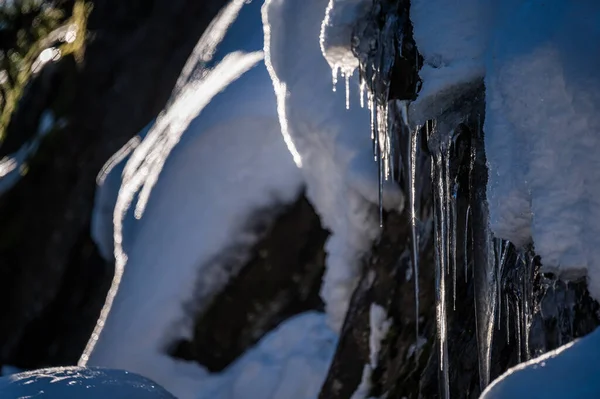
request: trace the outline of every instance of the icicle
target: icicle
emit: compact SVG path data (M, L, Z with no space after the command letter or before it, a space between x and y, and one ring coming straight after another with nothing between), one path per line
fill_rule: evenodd
M464 265L465 283L468 283L468 241L469 223L470 205L467 206L466 215L465 225L464 240Z
M434 214L435 236L434 242L435 248L435 258L436 312L437 336L439 367L438 371L440 384L442 388L442 397L446 399L449 398L449 382L447 334L446 294L445 289L445 261L446 257L445 236L445 223L444 219L445 215L444 197L443 164L441 154L436 154L432 159L432 179L434 183Z
M506 324L506 335L507 345L510 345L510 308L507 294L505 294L506 316L505 314Z
M517 341L518 353L518 363L522 363L522 355L521 334L521 313L518 299L515 303L516 308L516 312L515 317Z
M337 88L336 89L338 79L338 75L340 71L340 69L338 66L334 66L333 68L332 66L332 91L335 92L336 92Z
M345 96L346 94L345 101L345 105L347 110L351 109L350 108L350 83L349 85L351 75L347 73L344 74L345 84Z
M409 202L411 225L411 236L412 252L411 252L415 286L414 285L415 305L416 329L416 343L419 339L419 313L420 308L419 295L419 236L417 230L416 189L417 163L419 158L418 153L419 133L422 127L418 125L412 130L408 122L408 102L402 102L402 116L405 127L408 131L407 137L409 141L407 158L408 162L407 174L408 176Z
M366 87L364 79L361 76L360 79L359 91L360 101L360 107L363 108L364 108L365 104L365 93ZM373 138L372 136L371 139Z
M456 181L452 181L452 190L450 194L450 207L449 207L451 216L450 221L452 226L450 234L451 238L451 257L452 261L453 295L453 310L456 310L456 300L457 294L456 290L457 282L457 238L458 240L457 231L457 185Z
M480 382L481 391L489 384L491 363L491 349L494 326L497 297L496 292L497 287L496 278L497 277L493 238L489 228L489 214L485 191L487 172L483 150L483 144L481 134L477 130L477 136L473 138L471 149L471 188L472 194L471 203L473 255L473 266L475 282L475 303Z

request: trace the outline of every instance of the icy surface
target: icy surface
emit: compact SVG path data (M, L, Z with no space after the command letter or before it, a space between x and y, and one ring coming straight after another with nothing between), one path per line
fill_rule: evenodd
M481 399L510 399L515 398L548 399L570 398L589 399L600 397L600 382L598 378L600 371L600 364L597 359L600 346L600 329L597 330L585 337L530 361L519 365L509 370L490 385L482 395Z
M600 150L600 74L600 58L592 45L600 40L600 4L592 1L574 2L552 1L524 3L516 0L499 2L493 38L487 60L486 147L490 172L488 191L492 228L497 236L521 245L532 240L546 270L552 271L568 279L587 273L590 293L600 300L600 247L597 243L600 227L596 221L600 215L600 158L596 155Z
M350 297L360 275L360 260L379 233L376 205L379 200L378 195L377 164L373 161L372 146L369 135L369 111L358 107L358 95L350 95L350 111L346 110L344 93L331 91L331 69L321 52L319 37L328 2L324 0L293 1L267 0L263 9L263 20L265 27L265 60L277 95L279 116L283 134L289 149L302 171L307 184L307 196L315 206L325 226L333 232L326 245L327 266L322 293L332 325L339 329L343 320ZM403 202L398 188L389 184L383 196L384 206L398 209ZM350 80L350 85L357 87L359 79L354 75Z
M120 399L138 398L143 399L175 399L172 395L152 381L135 374L126 371L95 368L71 367L43 369L20 373L0 378L0 397L8 399L41 397L48 398L53 398Z

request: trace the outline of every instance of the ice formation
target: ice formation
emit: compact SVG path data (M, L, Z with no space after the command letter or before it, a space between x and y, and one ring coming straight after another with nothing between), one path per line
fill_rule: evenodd
M331 67L322 54L318 40L327 6L328 0L311 0L302 2L278 0L267 0L263 8L263 18L265 33L265 59L277 96L282 131L291 152L300 166L307 185L307 195L321 217L323 224L333 233L326 245L327 261L322 295L333 326L339 329L345 315L349 300L360 275L361 258L379 232L376 208L379 201L377 174L377 165L373 160L369 134L369 112L357 106L358 96L350 96L351 111L346 110L343 94L331 91ZM397 187L390 182L382 196L383 206L398 209L402 204L402 197ZM357 87L359 78L354 75L349 80L351 86Z

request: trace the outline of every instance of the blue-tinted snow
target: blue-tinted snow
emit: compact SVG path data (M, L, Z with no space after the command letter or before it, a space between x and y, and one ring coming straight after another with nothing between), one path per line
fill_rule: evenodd
M523 364L516 366L494 381L482 395L480 399L510 399L517 398L540 399L591 399L600 397L600 365L598 358L600 351L600 329L597 330L585 337Z
M154 382L148 379L127 371L95 368L69 367L43 369L15 374L0 378L0 397L4 399L33 398L68 399L176 399L172 395Z

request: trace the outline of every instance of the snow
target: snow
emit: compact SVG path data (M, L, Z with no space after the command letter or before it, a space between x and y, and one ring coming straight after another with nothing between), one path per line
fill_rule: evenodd
M95 368L69 367L43 369L15 374L0 378L0 397L7 398L32 398L41 396L51 398L71 398L104 399L109 397L113 399L128 399L132 398L147 399L174 398L172 395L152 381L135 374L126 371Z
M372 2L365 0L330 0L327 6L320 33L320 44L322 53L333 71L334 81L337 77L338 71L341 71L343 76L350 77L358 66L358 60L352 52L351 45L352 31L357 20L368 12Z
M333 328L340 329L348 304L361 272L361 258L370 248L373 241L379 234L377 208L378 200L378 177L377 165L373 158L370 136L370 116L368 110L360 108L358 94L350 97L351 111L346 110L344 94L332 91L331 68L321 52L319 41L322 23L328 4L328 0L309 0L301 2L278 0L267 0L263 8L263 20L265 32L265 59L277 96L279 115L283 137L301 170L307 185L307 195L321 217L323 223L332 233L326 245L326 272L321 293ZM402 197L398 188L390 183L384 193L384 207L401 209ZM358 88L358 76L350 78L351 87Z
M469 86L485 75L485 55L488 39L487 35L490 18L490 4L492 0L461 0L460 3L446 0L412 0L410 11L414 37L419 51L425 60L419 73L423 83L418 98L411 106L411 122L422 125L429 119L434 119L451 104L454 99Z
M458 4L442 0L417 0L412 2L411 13L416 43L424 58L424 65L420 72L423 86L418 98L410 107L411 121L418 124L439 116L454 104L457 98L485 77L486 95L486 109L484 129L489 170L488 197L491 229L496 237L509 240L519 247L532 241L546 269L568 279L587 275L590 291L595 298L600 298L600 248L594 243L600 229L594 221L600 212L600 162L595 154L600 148L600 139L597 133L600 123L597 110L600 106L600 77L596 74L600 61L592 45L600 38L599 22L600 5L590 1L571 3L561 1L471 0Z
M94 208L92 212L91 229L91 235L98 248L101 255L106 261L114 261L114 235L113 216L119 190L122 180L122 174L131 154L139 145L142 139L152 125L148 125L142 132L131 139L107 161L98 175L96 181L97 185L94 202ZM132 212L129 212L127 220L123 220L123 229L127 230L132 228L136 220L133 216ZM131 238L131 233L123 235L127 237L126 241Z
M590 293L600 300L600 248L596 242L600 229L595 221L600 215L600 161L597 156L600 146L600 118L597 111L600 107L600 77L597 73L600 61L592 44L600 39L600 5L590 1L570 3L555 0L543 2L526 2L511 1L501 3L487 60L488 68L486 83L488 97L485 128L490 178L488 190L492 228L496 235L520 245L532 240L546 271L552 271L567 279L587 274Z
M387 318L387 312L383 307L375 303L372 303L369 310L369 326L370 330L369 341L369 363L364 365L363 371L360 383L350 399L366 399L371 391L372 385L371 377L377 367L379 352L381 348L382 341L385 339L392 324L392 320Z
M503 399L527 397L533 399L573 398L586 399L596 398L600 396L600 384L598 378L600 371L600 364L598 360L598 349L600 345L600 328L583 338L570 343L530 361L519 365L509 370L495 381L483 392L481 399Z
M370 366L372 370L376 369L378 361L378 357L382 342L386 337L390 327L392 324L392 320L387 318L387 313L385 309L376 303L372 303L370 309L369 315L370 325L369 347L370 349Z
M114 208L114 248L116 272L106 303L80 364L126 369L153 379L180 398L193 397L199 390L208 373L196 364L173 359L167 355L168 346L178 339L191 339L193 318L242 266L248 251L260 237L247 226L258 213L274 216L274 210L297 199L302 185L302 178L281 136L273 87L259 51L234 51L240 47L257 50L263 48L259 1L244 5L244 11L253 15L255 23L233 23L229 32L239 37L250 29L246 42L236 42L236 49L230 49L221 61L200 74L191 76L137 146L135 138L124 151L112 158L97 182L106 188L99 191L96 207L94 234L105 257L110 247L105 238L112 227L107 220L107 210ZM133 153L126 155L135 146Z
M196 399L244 399L248 398L265 399L316 399L325 377L337 343L337 335L326 325L326 317L323 313L307 312L288 320L277 329L266 336L256 347L252 349L220 375L213 376L202 388L202 394Z

